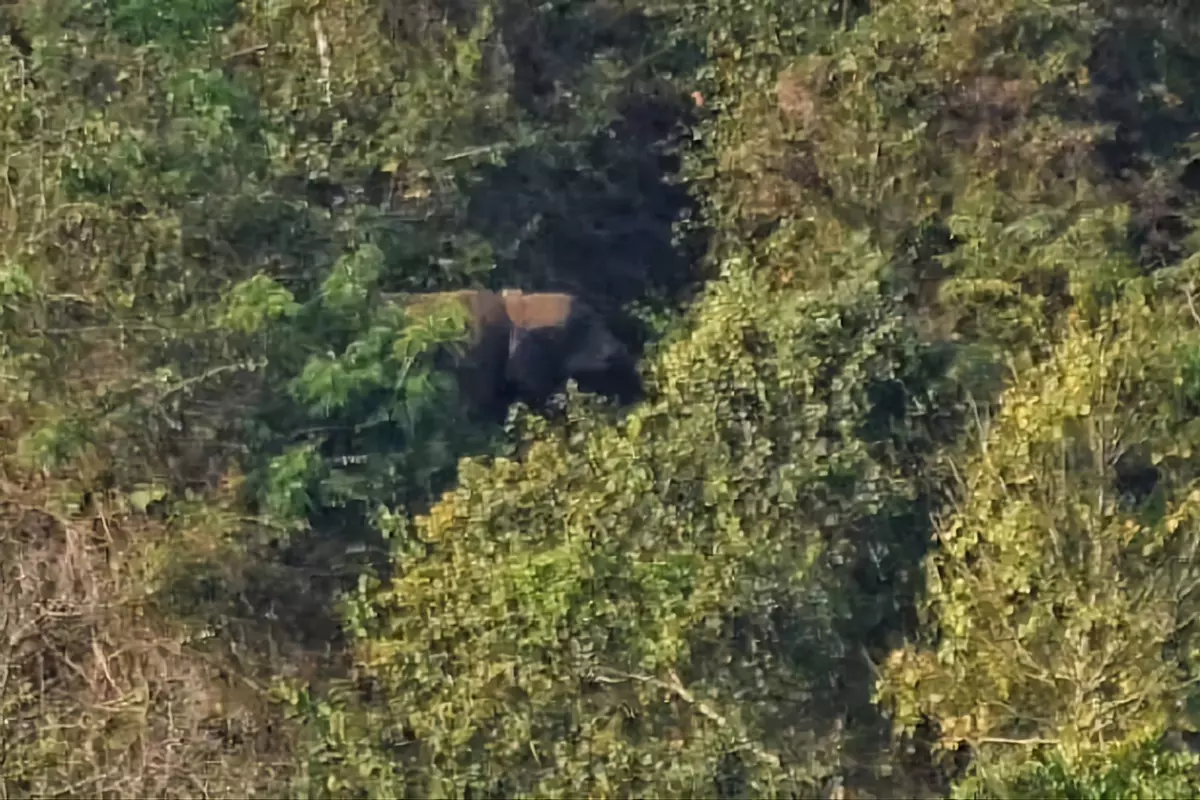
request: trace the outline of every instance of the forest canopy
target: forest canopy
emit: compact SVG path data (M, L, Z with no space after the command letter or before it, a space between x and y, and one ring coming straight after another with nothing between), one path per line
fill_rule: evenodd
M0 797L1166 798L1200 795L1200 163L1200 6L1186 0L554 0L540 5L512 0L15 0L0 6L0 728ZM571 380L546 410L514 402L502 423L470 416L452 358L467 345L460 316L417 313L397 297L512 288L578 297L637 359L644 393L620 404Z

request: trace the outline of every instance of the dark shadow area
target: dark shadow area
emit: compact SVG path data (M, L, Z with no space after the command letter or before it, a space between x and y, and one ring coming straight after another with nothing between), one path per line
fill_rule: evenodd
M918 316L936 312L940 287L949 274L940 258L954 251L959 245L946 221L952 212L952 198L948 196L944 198L943 209L898 234L884 279L884 291L902 302L911 314Z
M275 677L317 681L345 675L348 640L336 608L339 596L353 589L361 575L386 562L386 550L376 531L346 531L349 515L338 515L338 519L318 520L311 530L286 537L247 527L245 552L236 559L199 561L175 565L173 576L155 596L156 606L170 617L203 626L210 632L211 642L198 640L194 646L202 650L215 644L217 654L229 647L246 674L266 687ZM288 674L278 673L281 664L288 668Z
M6 39L19 56L27 62L33 55L33 46L22 25L22 21L10 6L0 6L0 39Z
M661 48L666 35L640 11L628 11L617 2L566 2L534 11L520 3L508 4L498 23L506 50L513 63L513 98L537 125L570 125L579 118L577 95L588 96L598 79L588 68L602 59L620 64L625 72L612 87L619 90L612 122L581 141L528 147L509 154L502 165L482 167L471 189L465 223L492 245L498 260L489 288L516 287L531 291L564 291L576 294L601 312L631 349L638 351L649 333L627 314L632 303L669 313L685 302L702 279L696 267L708 243L701 233L677 234L677 223L695 216L696 203L677 178L694 119L694 105L668 82L646 77L651 64L656 70L694 60L698 55L681 47Z
M352 240L372 240L386 252L387 274L380 280L386 291L444 291L486 276L486 288L570 292L594 307L632 354L640 353L652 334L636 313L670 314L688 300L703 278L696 267L708 245L704 233L677 234L677 224L696 215L695 201L677 178L692 124L693 104L668 84L639 75L646 60L657 57L656 32L640 12L625 12L619 3L569 2L546 6L507 2L496 20L498 36L512 64L513 97L533 126L549 133L537 144L505 154L501 165L461 166L463 199L447 186L415 187L424 175L317 176L296 176L272 182L273 192L245 202L229 216L218 237L243 262L267 264L303 302L317 288L312 278ZM394 396L370 395L324 420L312 419L287 393L283 375L303 369L303 364L287 364L255 411L252 454L244 465L249 487L262 486L270 457L303 440L315 443L325 470L309 484L316 500L305 530L277 536L256 529L237 564L185 564L161 596L175 615L218 628L219 639L237 642L256 663L271 664L274 652L292 652L294 663L322 664L325 677L339 675L347 642L335 601L366 573L388 579L387 543L368 520L379 501L419 514L455 482L459 457L504 452L517 437L499 423L468 431L445 415L420 416L415 434L387 413ZM385 5L382 22L397 39L412 37L448 18L462 31L473 25L475 10L466 2L431 2ZM582 81L604 81L616 114L611 123L570 140L581 112L574 105L595 92ZM628 399L637 397L632 364L616 376L598 372L575 375L584 392L607 386ZM472 235L489 244L497 259L494 269L438 268L438 259L461 260ZM598 77L590 67L600 57L620 65L624 78ZM197 241L197 258L220 263L219 245ZM329 348L348 344L337 331L322 333ZM312 437L304 432L319 422L335 431ZM322 496L335 483L348 496Z
M420 43L441 23L448 23L460 32L465 32L477 20L477 0L384 0L380 5L382 30L389 38L398 43Z
M1005 384L995 365L981 365L972 375L964 370L971 353L963 345L938 339L904 355L899 378L866 387L872 410L859 430L859 436L869 444L876 458L910 483L915 493L911 499L896 498L849 534L843 565L834 569L839 585L851 586L852 609L843 624L842 638L861 644L861 652L847 654L839 666L842 710L846 730L859 732L847 746L857 766L848 770L847 779L877 796L943 796L969 763L964 753L949 759L935 752L936 730L919 731L893 748L890 724L871 697L877 668L897 649L922 637L918 608L925 585L925 558L935 546L935 524L949 499L945 488L955 483L936 456L961 440L969 424L967 393L983 406L995 403ZM936 224L914 243L913 256L954 247L952 239ZM891 750L897 769L894 775L883 780L874 770L873 754Z
M1194 228L1192 221L1198 200L1195 177L1200 170L1183 146L1200 131L1200 54L1187 44L1200 24L1200 7L1161 0L1149 3L1115 3L1109 13L1109 24L1096 36L1088 64L1095 87L1093 104L1087 111L1091 118L1113 125L1113 134L1095 145L1096 164L1113 184L1118 198L1130 204L1133 214L1128 228L1129 245L1144 269L1152 270L1176 264L1190 253L1185 241Z
M661 310L673 309L686 301L701 279L696 266L707 244L702 235L693 234L676 242L675 224L695 213L695 205L686 188L673 180L680 168L679 141L691 123L683 99L663 94L659 96L630 95L621 103L620 118L585 144L582 163L566 165L547 161L542 154L529 150L515 153L504 166L483 168L481 186L472 195L468 210L469 224L487 238L502 255L492 278L493 287L518 286L529 291L566 291L583 298L608 318L621 337L636 351L647 334L611 318L632 303L641 302Z
M628 11L619 3L592 0L534 7L518 1L501 5L494 40L484 46L503 52L511 67L511 94L528 124L547 133L532 144L504 152L500 163L464 168L456 177L458 195L452 200L448 177L415 170L410 174L375 171L352 179L292 176L276 183L281 198L299 198L341 220L353 223L388 253L387 292L480 288L570 292L597 309L632 352L639 352L652 334L636 314L670 314L687 303L704 278L697 266L707 248L707 236L694 223L698 206L679 178L681 155L696 121L694 104L668 81L647 77L650 69L689 68L699 56L684 46L661 47L666 34L639 11ZM424 0L409 7L384 11L400 21L384 23L402 41L441 18L464 30L476 21L470 2ZM578 138L569 131L597 109L580 106L594 102L598 87L615 115L611 122ZM491 250L481 263L463 266L475 256L461 247L464 237L478 236ZM615 78L593 68L600 61L618 65L623 73ZM455 264L443 271L436 261Z
M569 122L574 107L570 97L574 85L579 84L586 68L602 53L626 66L632 78L644 59L650 57L659 37L649 19L640 11L629 11L623 3L604 0L586 0L582 2L561 2L537 7L518 2L505 3L498 21L501 37L513 63L513 97L525 111L541 122Z

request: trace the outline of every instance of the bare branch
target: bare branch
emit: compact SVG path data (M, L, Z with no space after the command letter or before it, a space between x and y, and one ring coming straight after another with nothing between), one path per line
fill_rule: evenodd
M324 94L325 105L332 105L331 84L331 56L329 43L322 26L319 12L314 12L312 23L317 45L317 53L320 67L321 77L320 81Z
M270 49L271 45L268 43L255 45L235 51L225 57L227 61L234 61L248 56L260 54Z
M985 737L974 740L974 744L1002 744L1033 747L1037 746L1052 745L1056 745L1060 743L1058 739L1038 738L1019 739L1015 738L995 737Z
M682 683L675 670L673 669L668 672L669 681L663 681L653 677L621 672L614 670L608 670L612 677L594 674L593 679L601 683L618 683L626 681L635 681L656 687L674 695L693 707L699 714L722 728L728 725L726 718L701 699L696 698ZM774 766L778 766L780 762L779 757L747 741L746 746L760 759Z

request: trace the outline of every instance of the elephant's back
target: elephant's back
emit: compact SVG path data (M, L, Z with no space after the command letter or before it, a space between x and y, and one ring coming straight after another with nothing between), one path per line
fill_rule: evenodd
M409 312L426 313L449 304L457 304L465 310L473 333L477 336L483 335L486 330L496 328L505 328L507 322L504 301L499 294L486 290L465 289L461 290L415 294L406 298L405 307Z
M562 293L541 292L537 293L525 293L518 290L504 290L501 295L509 319L515 327L525 330L544 328L560 328L566 325L578 309L578 302L573 295Z
M444 349L439 355L439 364L454 371L468 409L473 413L491 419L499 419L511 401L504 377L507 361L509 337L509 327L502 298L499 294L486 290L460 290L414 295L409 297L406 307L411 310L431 310L452 303L459 303L466 313L471 332L470 344L465 348L457 347Z

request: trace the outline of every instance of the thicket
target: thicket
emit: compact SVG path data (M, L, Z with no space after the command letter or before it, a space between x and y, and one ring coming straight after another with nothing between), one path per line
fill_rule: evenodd
M0 797L1178 797L1200 794L1196 679L1200 676L1200 238L1200 9L1185 0L640 0L317 0L16 0L0 15L0 655ZM436 354L462 334L451 319L405 317L394 293L507 287L579 293L640 356L648 399L626 410L571 390L553 419L516 408L502 427L469 423Z

